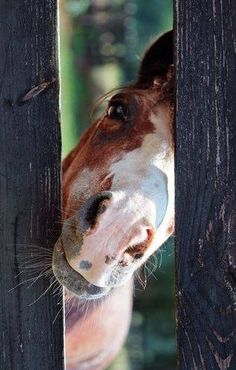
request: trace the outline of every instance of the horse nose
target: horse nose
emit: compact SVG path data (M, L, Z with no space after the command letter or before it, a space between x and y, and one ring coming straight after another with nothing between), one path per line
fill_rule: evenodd
M133 242L136 238L136 243L133 244L125 249L123 257L128 255L134 259L138 259L142 258L145 252L148 248L150 244L152 241L154 234L154 228L150 226L140 227L139 230L134 230L136 234L134 237ZM138 237L143 241L139 242L137 237Z
M91 229L95 227L99 216L100 215L105 212L111 200L112 196L112 192L108 191L103 191L90 197L81 208L78 213L78 219L81 233L82 232L84 232L90 228Z

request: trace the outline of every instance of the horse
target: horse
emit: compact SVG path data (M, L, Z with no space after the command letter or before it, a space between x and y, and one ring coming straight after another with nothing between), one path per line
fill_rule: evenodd
M63 194L64 216L61 235L54 247L52 264L54 275L64 288L66 301L66 320L65 341L67 370L105 369L116 355L124 342L128 332L132 313L133 289L133 277L136 270L167 240L174 230L174 163L173 118L174 114L173 39L171 30L157 39L144 54L135 82L117 91L110 99L104 112L86 131L78 144L66 158L63 163Z

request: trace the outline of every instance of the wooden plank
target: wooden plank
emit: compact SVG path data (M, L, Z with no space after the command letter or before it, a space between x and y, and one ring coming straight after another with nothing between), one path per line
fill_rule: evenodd
M20 272L29 267L35 268L37 264L44 268L49 261L50 252L44 252L39 248L33 248L32 243L50 250L59 233L60 201L60 142L57 40L57 0L2 0L0 4L0 109L0 231L0 247L1 251L0 268L0 369L9 370L63 370L63 338L62 311L53 325L53 321L62 306L59 298L49 293L44 295L37 302L32 303L45 292L50 283L49 278L40 278L32 287L26 288L32 281L27 284L21 284L29 276ZM40 272L34 270L31 276L36 277ZM9 292L10 289L19 284L17 288Z
M235 25L236 13L236 2L232 0L197 0L175 0L176 51L176 78L177 88L176 123L176 267L177 301L178 310L177 317L177 327L179 362L179 369L198 370L236 369L236 338L235 331L236 325L235 304L236 260L236 239L235 235L236 219L236 106L235 102L236 98L236 29Z

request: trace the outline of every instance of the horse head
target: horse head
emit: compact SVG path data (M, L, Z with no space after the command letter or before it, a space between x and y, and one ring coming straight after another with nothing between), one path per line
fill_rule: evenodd
M174 153L173 130L173 76L172 33L168 32L153 43L143 57L136 82L129 86L121 89L110 98L106 109L99 119L85 132L78 145L63 162L63 179L64 217L61 235L54 248L53 259L53 271L58 280L70 291L83 299L94 299L107 295L112 289L125 284L133 274L165 241L172 234L174 226Z

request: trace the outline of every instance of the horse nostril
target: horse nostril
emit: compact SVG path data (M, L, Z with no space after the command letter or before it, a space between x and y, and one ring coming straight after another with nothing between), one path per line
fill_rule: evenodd
M154 232L152 229L148 229L146 230L147 234L147 238L142 242L132 246L128 247L125 251L125 253L129 255L135 259L139 259L143 257L144 253L150 244L153 238Z
M104 191L93 196L87 200L87 201L82 208L78 211L79 224L82 232L84 232L90 228L94 228L97 222L98 217L105 211L109 204L112 197L112 193L108 191Z

